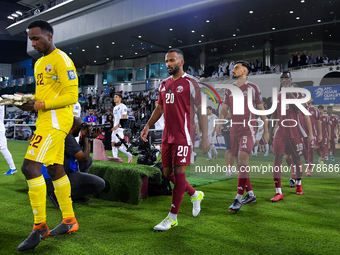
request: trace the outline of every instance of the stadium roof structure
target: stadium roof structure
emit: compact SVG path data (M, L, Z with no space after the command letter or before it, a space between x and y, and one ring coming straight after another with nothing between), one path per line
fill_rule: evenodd
M270 42L277 49L287 50L289 45L303 45L305 50L309 50L308 46L316 43L327 44L329 49L338 50L340 45L340 13L340 1L330 0L259 0L255 1L251 0L212 0L194 8L187 8L181 12L161 15L159 19L119 30L104 35L71 43L60 48L67 53L72 53L72 58L76 66L87 65L96 65L123 58L136 58L158 52L165 52L171 48L181 48L188 57L199 58L199 54L204 50L212 58L226 58L230 60L229 55L241 54L245 52L258 51L261 58L264 46ZM180 0L166 1L171 4L181 4ZM21 0L21 2L35 2L32 0ZM196 2L193 0L184 0L183 2ZM82 1L74 0L74 4Z

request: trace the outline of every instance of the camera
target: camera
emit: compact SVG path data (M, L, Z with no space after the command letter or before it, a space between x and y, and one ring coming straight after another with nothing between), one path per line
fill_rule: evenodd
M150 165L154 165L157 159L156 155L159 150L151 148L151 144L149 142L145 142L141 139L140 134L145 125L137 123L133 120L127 119L121 119L120 122L121 127L125 128L124 135L128 137L130 141L130 145L128 145L123 137L119 137L118 133L116 135L121 142L115 144L117 147L124 144L128 152L135 156L140 155L137 160L137 164ZM138 147L136 151L132 151L134 147Z
M81 128L83 129L87 129L88 131L88 137L92 137L96 132L96 130L101 129L102 131L103 132L111 130L111 127L109 123L94 125L89 124L91 123L84 122L81 124Z

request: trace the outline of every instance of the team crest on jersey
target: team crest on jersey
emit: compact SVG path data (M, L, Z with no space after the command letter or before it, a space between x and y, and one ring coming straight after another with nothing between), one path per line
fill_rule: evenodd
M183 90L184 90L182 86L178 86L177 89L178 94L179 93L183 92Z
M45 67L45 71L48 73L52 70L52 66L49 64Z

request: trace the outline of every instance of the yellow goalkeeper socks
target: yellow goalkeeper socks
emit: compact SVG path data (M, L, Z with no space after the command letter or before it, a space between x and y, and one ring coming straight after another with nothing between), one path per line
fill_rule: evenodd
M57 198L63 218L72 217L74 217L74 213L72 205L71 194L71 186L67 175L64 175L64 176L55 181L53 181L54 188L55 190L55 194Z
M45 221L46 221L46 186L45 181L43 177L43 175L33 179L27 180L27 182L29 189L28 193L34 216L34 222L35 224L39 224Z

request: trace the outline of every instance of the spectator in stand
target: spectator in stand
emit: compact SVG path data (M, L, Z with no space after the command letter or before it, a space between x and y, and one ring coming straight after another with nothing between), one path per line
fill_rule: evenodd
M315 63L314 59L312 55L312 53L309 53L308 61L308 65L310 66L314 64Z
M96 116L97 114L97 124L102 124L102 113L98 112L97 112Z
M227 68L228 70L228 63L226 59L225 59L222 64L223 71L224 75L228 75Z
M102 91L99 98L99 104L102 104L103 103L104 95L105 97L105 93L106 92Z
M93 109L92 104L92 102L93 98L91 94L90 94L88 98L88 109Z
M250 64L250 68L252 73L255 73L256 71L255 63L251 60L250 59L250 63L248 64Z
M222 78L224 75L223 68L223 64L221 61L218 67L218 74L219 78Z
M297 52L294 54L292 54L294 65L294 67L298 65L298 62L297 64L298 60L298 57L299 53Z
M301 56L300 54L300 62L299 66L303 66L306 65L306 61L307 57L306 58L305 52L302 52Z
M261 61L261 58L257 58L256 61L256 67L258 71L259 69L262 70L263 69L263 65Z
M338 57L337 62L337 64L340 64L340 57Z
M302 66L303 64L303 60L302 62L300 54L298 54L297 59L297 66Z
M316 59L316 64L323 64L324 63L323 58L321 55L321 53L318 53L318 57Z
M214 71L211 78L214 79L218 79L218 73L215 71Z
M133 106L129 105L127 107L127 115L129 116L133 116L133 112L132 107Z
M92 99L92 108L94 109L98 108L96 107L97 105L97 98L95 94Z
M202 68L200 66L200 69L198 70L198 74L201 78L203 76L204 72Z
M323 63L327 65L329 62L329 60L327 56L325 55L327 54L324 54L323 59Z
M234 62L232 59L229 65L229 77L233 77L233 75L232 71L234 68Z
M293 57L291 57L288 63L288 68L292 68L295 67L295 63L294 62Z
M270 70L272 73L275 73L276 66L274 65L276 64L271 63Z

